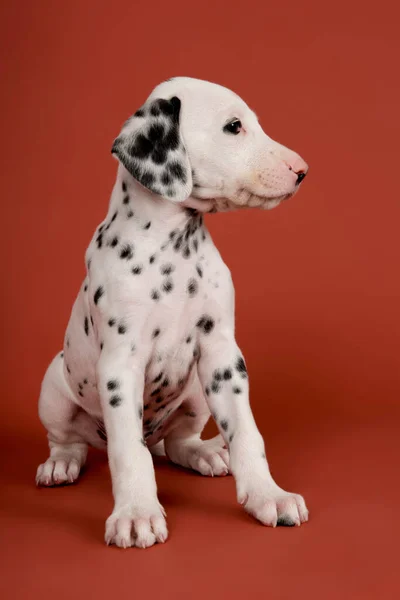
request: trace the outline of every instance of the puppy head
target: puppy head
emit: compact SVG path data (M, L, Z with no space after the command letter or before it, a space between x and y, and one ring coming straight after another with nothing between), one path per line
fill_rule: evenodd
M121 133L114 143L112 151L133 177L149 190L166 198L204 211L217 210L226 210L238 207L253 206L272 208L296 193L308 170L307 164L294 152L274 141L263 131L254 112L233 92L221 86L204 81L188 78L178 77L163 83L156 87L145 103L123 126Z

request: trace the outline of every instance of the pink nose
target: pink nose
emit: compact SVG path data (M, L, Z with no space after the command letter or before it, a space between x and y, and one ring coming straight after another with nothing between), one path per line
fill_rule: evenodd
M299 185L303 180L307 174L309 168L306 162L298 156L290 163L287 163L290 170L292 170L297 176L296 186L297 185Z

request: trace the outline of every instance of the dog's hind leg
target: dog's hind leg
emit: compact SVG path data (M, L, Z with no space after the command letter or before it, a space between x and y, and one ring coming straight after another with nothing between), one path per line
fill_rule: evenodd
M62 354L58 354L50 364L43 380L39 402L39 415L42 423L47 430L50 450L50 457L38 467L36 477L36 485L51 486L72 483L78 478L80 471L86 460L88 444L105 447L105 443L96 433L96 422L74 402L72 393L65 379L63 368L63 359Z
M184 399L171 426L165 438L165 450L169 459L176 464L197 471L203 475L210 476L221 476L229 474L229 454L221 434L209 440L202 440L200 436L205 425L211 415L199 383L196 376L194 385L184 392Z

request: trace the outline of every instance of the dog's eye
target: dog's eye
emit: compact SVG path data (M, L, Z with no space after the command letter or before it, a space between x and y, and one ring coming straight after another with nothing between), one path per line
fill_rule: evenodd
M234 119L234 120L226 124L223 129L224 132L227 133L235 135L239 134L242 128L242 124L240 120L236 119Z

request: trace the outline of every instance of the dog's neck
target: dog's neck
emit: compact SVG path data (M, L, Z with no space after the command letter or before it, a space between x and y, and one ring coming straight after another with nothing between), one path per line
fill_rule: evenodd
M116 213L120 216L122 214L126 219L126 226L139 220L145 224L150 222L152 227L163 230L171 230L184 227L188 221L194 217L200 216L197 210L191 206L190 200L184 203L175 203L149 191L141 185L120 165L118 169L116 181L111 196L108 214L108 218L112 218Z

